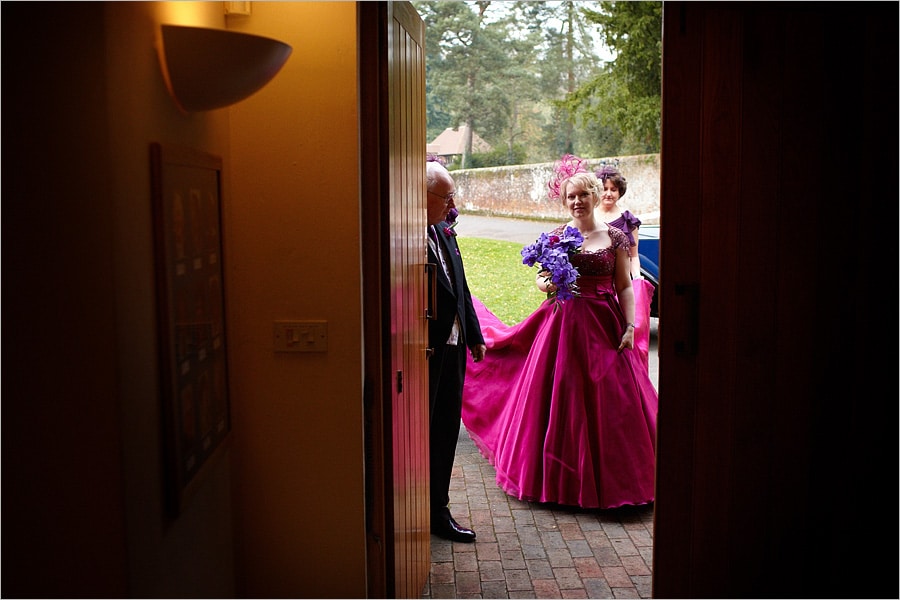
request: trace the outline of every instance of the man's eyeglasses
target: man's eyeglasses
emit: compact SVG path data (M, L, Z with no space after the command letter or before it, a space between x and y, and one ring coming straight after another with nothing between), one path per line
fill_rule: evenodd
M454 200L456 192L452 192L446 196L442 196L435 193L429 190L428 193L436 196L442 199L443 199L445 204L448 204Z

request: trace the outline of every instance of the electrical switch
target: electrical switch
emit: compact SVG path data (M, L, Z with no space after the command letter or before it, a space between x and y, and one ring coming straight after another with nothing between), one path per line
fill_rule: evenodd
M274 326L274 348L276 352L327 352L327 321L319 320L312 321L275 321Z

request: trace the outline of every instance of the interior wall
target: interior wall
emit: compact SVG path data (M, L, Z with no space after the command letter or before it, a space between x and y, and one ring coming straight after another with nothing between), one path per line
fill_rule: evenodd
M222 156L228 155L228 111L188 115L180 113L165 90L154 43L159 22L223 27L222 3L80 2L76 3L12 3L3 5L3 143L5 240L15 248L15 261L4 260L3 502L4 594L13 597L231 597L235 594L229 457L213 465L196 495L177 519L170 519L163 510L160 404L148 148L151 142L180 144ZM12 52L14 42L28 50Z
M132 594L139 597L194 596L232 597L234 593L233 535L228 454L209 464L195 493L177 518L168 517L160 504L165 482L159 466L162 449L158 353L148 143L178 144L220 156L229 155L228 109L182 114L166 91L155 43L160 23L222 28L225 23L224 11L220 3L115 2L106 4L106 46L112 186L116 206L113 259L115 263L118 385L121 395L126 517L128 532L129 579Z
M366 597L366 588L361 289L356 4L352 2L253 2L250 17L228 17L228 28L283 40L294 48L285 66L265 89L230 108L231 152L224 167L232 172L230 200L226 208L226 280L228 303L230 374L234 423L234 484L238 593L245 597ZM273 351L273 322L281 320L323 320L327 322L327 352L283 353Z

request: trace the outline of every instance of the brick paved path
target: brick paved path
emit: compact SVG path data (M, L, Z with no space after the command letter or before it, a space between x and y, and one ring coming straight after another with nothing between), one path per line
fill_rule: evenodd
M522 502L506 494L496 485L494 468L481 456L464 427L461 431L451 483L451 511L458 522L475 530L478 540L473 544L454 543L431 535L432 566L421 598L651 598L653 507L626 507L614 510L584 510Z
M432 565L422 598L651 598L653 507L627 507L617 510L591 511L522 502L507 495L495 484L495 470L481 455L463 427L460 436L451 483L451 512L460 524L476 531L478 540L473 544L454 543L431 535ZM465 215L460 217L459 235L531 243L547 226L543 222ZM651 319L650 374L654 386L658 386L658 319Z

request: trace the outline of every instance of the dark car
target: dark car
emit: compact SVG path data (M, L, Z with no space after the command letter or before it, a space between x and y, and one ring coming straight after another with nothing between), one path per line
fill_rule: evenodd
M653 284L655 291L651 304L651 317L658 318L658 292L660 272L659 269L659 237L660 229L659 225L642 225L639 229L638 252L640 259L642 276Z

